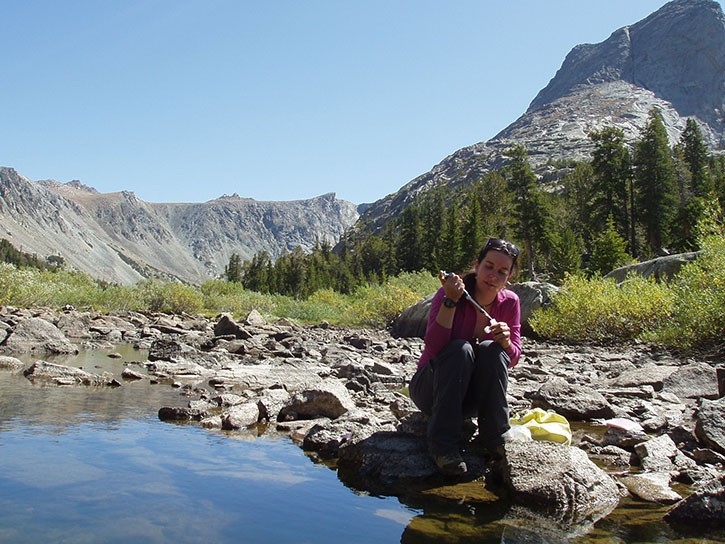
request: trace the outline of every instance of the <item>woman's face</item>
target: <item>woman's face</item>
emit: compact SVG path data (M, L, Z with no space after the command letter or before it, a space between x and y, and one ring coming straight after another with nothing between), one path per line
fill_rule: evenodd
M491 249L487 251L482 261L476 263L476 284L477 292L484 294L488 292L496 293L505 287L513 272L513 266L514 262L512 257L503 252Z

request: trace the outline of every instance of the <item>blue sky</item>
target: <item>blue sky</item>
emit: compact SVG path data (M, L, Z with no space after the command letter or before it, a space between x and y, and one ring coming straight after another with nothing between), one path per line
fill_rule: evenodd
M0 0L3 26L0 151L0 165L12 167L30 179L79 180L103 193L129 190L148 202L202 202L233 193L259 200L296 200L331 192L354 203L371 202L390 194L461 147L487 140L518 118L560 67L567 53L578 43L599 43L620 27L637 22L667 3L662 0L525 0L495 1L361 0L260 1L230 0Z

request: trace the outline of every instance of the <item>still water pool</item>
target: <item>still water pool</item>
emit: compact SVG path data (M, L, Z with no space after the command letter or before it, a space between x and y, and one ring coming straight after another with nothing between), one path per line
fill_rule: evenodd
M179 392L168 386L129 381L121 388L35 386L21 375L0 370L0 542L25 543L124 543L351 542L396 542L415 512L393 499L356 495L337 480L335 472L312 461L291 441L275 435L258 437L243 433L226 434L192 425L165 424L156 418L160 406L184 404ZM105 354L83 354L74 364L90 371L121 369L122 361L108 359ZM142 356L119 346L126 360Z
M156 417L160 406L181 406L185 402L176 389L143 381L126 383L118 388L36 386L19 374L0 370L0 543L380 543L475 542L479 543L554 542L532 527L522 527L487 501L474 498L447 500L420 495L400 499L359 494L344 486L330 468L313 462L291 441L275 434L229 433L206 430L198 426L163 423ZM571 542L724 542L713 535L677 535L658 519L661 511L631 502L619 509L620 514L604 520ZM97 372L108 370L119 376L125 361L144 360L146 355L126 346L117 346L123 359L108 359L106 352L83 353L71 360L54 360Z

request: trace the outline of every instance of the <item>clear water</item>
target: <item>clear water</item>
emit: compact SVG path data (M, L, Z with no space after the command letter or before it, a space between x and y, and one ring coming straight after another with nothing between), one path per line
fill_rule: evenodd
M184 401L172 387L129 381L121 388L50 387L33 385L21 375L0 370L0 543L109 543L292 542L296 543L355 542L396 542L415 512L394 499L357 495L337 480L336 473L323 465L314 463L296 446L282 437L208 431L195 425L178 425L161 422L156 416L161 405L182 405ZM108 369L120 363L100 360L100 366ZM86 363L94 358L89 356L78 365L91 370Z
M34 385L18 373L0 372L0 543L309 543L474 543L554 543L562 540L549 538L540 528L506 515L506 509L492 503L479 482L436 488L398 499L357 494L339 481L334 470L314 462L289 440L275 434L227 433L191 425L169 424L157 419L160 406L180 406L186 402L177 389L147 382L125 382L122 388L59 387ZM596 543L674 542L687 543L725 542L722 533L679 534L660 520L664 508L629 500L606 519L567 541L583 544ZM125 361L143 360L146 356L126 346L117 346L124 359L109 359L105 353L83 353L74 359L54 360L96 372L110 370L118 377Z

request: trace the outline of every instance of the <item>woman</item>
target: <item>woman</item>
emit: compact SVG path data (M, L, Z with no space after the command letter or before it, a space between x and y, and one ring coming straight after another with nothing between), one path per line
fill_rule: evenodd
M433 297L425 338L425 345L410 387L411 398L420 410L429 416L427 435L430 452L440 471L449 474L463 474L468 470L460 453L463 419L478 416L478 443L493 450L504 443L509 427L509 414L506 396L509 369L517 363L521 353L520 322L520 307L518 295L504 288L515 272L519 250L515 245L498 238L490 238L480 252L473 271L461 279L457 274L442 278L443 285ZM463 297L464 289L492 316L491 321Z

